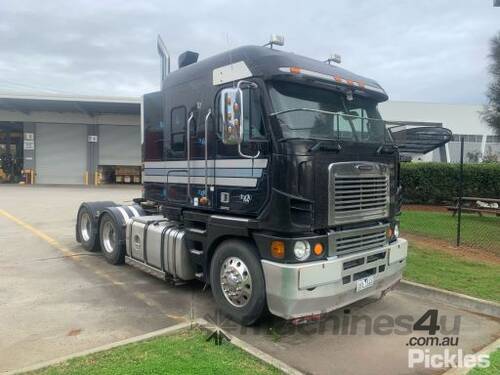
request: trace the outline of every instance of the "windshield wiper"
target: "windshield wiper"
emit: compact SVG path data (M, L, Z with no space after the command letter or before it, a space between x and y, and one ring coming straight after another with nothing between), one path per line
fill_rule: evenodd
M293 137L285 138L279 138L278 142L283 142L292 140L302 140L315 141L316 143L308 148L308 152L313 152L318 150L327 151L331 151L340 152L342 148L339 142L335 139L325 138L303 137ZM335 142L335 144L331 144L331 142Z
M281 142L293 140L302 140L319 141L334 141L334 140L327 138L306 137L305 137L283 137L277 140L281 143Z
M393 144L381 144L377 149L376 153L379 154L392 154L397 150L397 146Z
M329 151L340 152L342 148L339 142L334 140L328 140L328 142L336 142L335 144L327 143L324 142L326 141L320 141L315 144L308 149L309 152L314 152L319 150L324 151Z

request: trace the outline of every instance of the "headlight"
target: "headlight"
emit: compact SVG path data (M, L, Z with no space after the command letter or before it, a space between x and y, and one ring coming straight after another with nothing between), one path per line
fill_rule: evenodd
M394 229L394 235L397 239L398 238L400 234L399 225L397 224L395 224Z
M302 261L308 258L310 254L311 248L309 242L305 241L296 241L294 245L294 253L297 260Z

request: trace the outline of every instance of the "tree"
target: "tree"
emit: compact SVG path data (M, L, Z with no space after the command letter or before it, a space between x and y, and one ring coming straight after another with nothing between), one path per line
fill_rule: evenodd
M482 113L483 118L489 126L493 128L496 133L500 136L500 31L491 41L491 51L489 56L492 60L490 67L490 72L492 76L493 80L489 86L486 94L488 99L488 105Z

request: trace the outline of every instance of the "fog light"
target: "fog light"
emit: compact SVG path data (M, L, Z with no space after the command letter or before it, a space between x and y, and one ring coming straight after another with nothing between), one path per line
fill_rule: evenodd
M302 261L308 258L311 250L310 245L307 241L296 241L294 245L294 252L295 256L298 260Z
M397 224L395 224L394 229L394 235L397 239L398 238L400 234L399 225Z
M279 259L283 259L285 255L285 245L283 241L279 241L277 240L271 242L271 255L275 258Z

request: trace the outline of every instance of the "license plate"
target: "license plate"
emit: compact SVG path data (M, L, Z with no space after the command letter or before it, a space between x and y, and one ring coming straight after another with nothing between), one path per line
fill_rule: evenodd
M373 275L359 280L357 280L356 289L357 293L358 292L365 289L370 287L374 285L374 277Z

